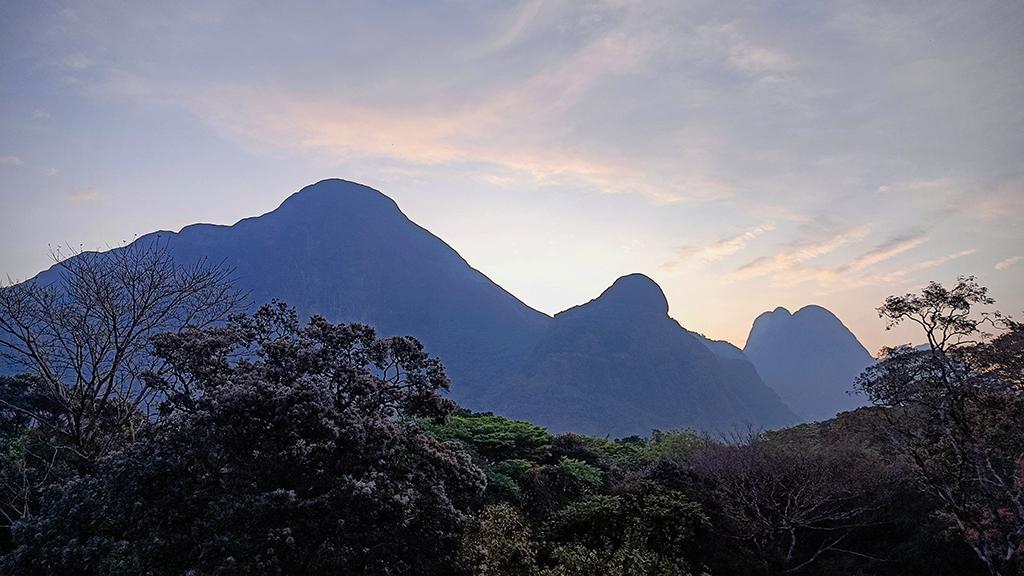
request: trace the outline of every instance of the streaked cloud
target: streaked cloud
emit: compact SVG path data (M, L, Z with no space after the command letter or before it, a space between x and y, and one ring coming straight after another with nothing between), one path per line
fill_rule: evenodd
M873 268L921 245L928 240L924 233L912 233L895 236L879 244L848 261L831 264L825 258L843 248L854 247L871 235L874 225L862 225L837 231L823 237L796 242L769 256L763 256L735 269L729 276L733 281L764 277L775 287L793 287L809 283L821 288L826 287L845 290L871 285L888 285L904 280L908 274L907 269L875 272ZM960 255L951 255L944 258L948 261ZM936 266L941 262L927 263ZM835 263L834 255L830 260Z
M848 264L839 269L843 271L857 272L891 259L922 244L927 241L927 235L920 233L913 233L892 238L861 255Z
M0 165L9 166L20 166L24 164L24 163L20 157L11 155L6 156L0 156Z
M1003 271L1015 266L1024 260L1024 256L1013 256L1000 261L995 265L995 270Z
M963 209L969 214L984 221L995 221L999 220L1019 222L1022 214L1024 214L1024 177L1003 182L992 190L981 194L980 197L968 196L962 199Z
M700 263L715 262L744 250L748 243L760 236L775 229L774 224L760 224L737 235L702 245L686 245L677 249L674 259L661 265L661 269L669 271L674 270L685 263L692 261Z
M972 255L976 253L978 249L966 249L921 262L917 263L914 269L921 270L930 269L960 258Z
M771 256L762 256L735 269L728 277L737 280L747 280L769 275L775 276L776 280L788 282L802 282L808 280L807 269L802 268L804 264L830 254L840 248L863 239L871 233L873 225L862 225L835 231L823 238L806 239L791 243Z

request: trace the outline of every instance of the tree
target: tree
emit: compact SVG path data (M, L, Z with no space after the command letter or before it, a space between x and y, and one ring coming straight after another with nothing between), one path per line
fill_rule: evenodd
M444 425L431 428L432 432L440 438L447 440L457 440L482 458L485 462L494 463L504 460L517 459L540 461L550 457L553 437L542 427L525 422L511 420L489 413L472 413L461 409L460 412L447 419Z
M908 321L919 325L928 344L917 348L905 346L883 350L882 360L859 377L858 385L876 405L885 407L886 425L893 445L913 464L922 485L940 503L942 509L992 575L1015 575L1024 543L1024 350L1024 325L997 314L978 313L977 308L995 303L973 277L960 277L951 289L932 281L921 293L889 297L878 310L890 328ZM983 332L985 326L1002 332L996 338Z
M665 488L651 482L641 481L627 487L621 494L588 496L572 503L555 513L548 528L548 536L554 547L551 554L558 565L544 573L553 576L581 576L593 574L624 576L639 574L654 576L686 576L694 570L696 533L704 527L707 521L700 506L681 492Z
M1 405L30 417L32 426L44 427L53 434L55 446L89 462L134 436L154 408L155 392L141 376L158 368L159 359L152 354L150 337L163 332L205 327L224 319L242 303L243 296L231 286L229 270L208 265L204 260L192 265L176 264L165 242L158 240L139 241L107 252L78 252L66 258L56 251L54 274L0 288L0 358L16 371L33 375L33 395L45 397L54 409L46 414L34 412L30 406L0 398Z
M529 528L523 518L515 508L505 502L486 506L470 523L465 532L461 547L461 556L475 576L529 576L536 573L535 557L536 553Z
M4 550L11 526L34 509L44 485L64 478L69 471L90 469L99 457L124 446L149 424L159 397L142 376L148 371L160 371L160 360L152 354L151 336L161 332L207 326L222 320L242 302L242 296L230 285L230 271L201 262L186 266L174 262L166 244L158 240L146 240L103 253L81 252L63 260L59 251L53 254L58 263L51 271L26 282L0 287L0 369L26 374L25 378L6 378L0 388L0 428L4 428L0 466L0 551Z
M706 506L719 533L736 541L749 552L765 574L785 574L797 572L817 562L826 554L846 554L867 558L866 554L848 548L845 543L856 531L872 524L872 513L880 507L882 489L886 483L883 473L859 455L848 451L829 449L816 450L807 445L791 446L754 436L745 443L729 444L710 443L693 458L693 471L704 486Z
M154 431L124 450L102 458L96 471L64 484L45 498L41 512L15 526L16 549L0 563L0 572L15 574L389 574L448 574L457 557L458 537L468 509L483 489L483 475L465 452L422 431L419 419L443 420L455 405L441 394L450 384L439 361L429 356L414 338L377 338L372 327L330 323L317 316L301 327L293 311L278 305L264 307L251 316L237 316L226 326L156 336L155 351L167 369L146 379L168 399Z

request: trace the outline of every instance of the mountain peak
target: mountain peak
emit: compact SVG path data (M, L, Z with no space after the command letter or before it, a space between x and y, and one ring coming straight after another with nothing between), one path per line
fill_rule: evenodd
M812 304L804 306L791 315L795 318L818 318L825 320L837 322L841 324L841 321L829 310L821 306Z
M391 198L377 190L355 182L339 179L326 179L304 187L287 198L278 209L281 213L321 216L340 212L367 216L389 214L401 214L398 206Z
M790 314L779 309L761 314L754 322L743 351L756 367L760 375L798 415L807 420L819 420L833 417L838 411L854 409L864 404L863 397L857 398L846 393L854 388L855 378L874 360L854 335L833 312L819 305L807 305Z
M581 313L599 312L603 314L611 313L617 316L627 316L631 317L656 315L667 316L668 310L668 304L666 296L658 284L644 274L634 273L619 278L596 298L588 302L557 313L556 317Z
M648 276L638 273L634 273L619 278L596 299L636 313L657 313L663 315L667 315L669 307L667 299L661 287Z

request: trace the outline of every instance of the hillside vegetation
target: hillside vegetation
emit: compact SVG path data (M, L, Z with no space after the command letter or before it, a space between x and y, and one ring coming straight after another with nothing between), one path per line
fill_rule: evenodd
M238 299L225 276L169 265L158 251L83 259L67 291L27 283L0 291L5 354L21 359L22 375L0 378L0 573L19 575L103 574L634 575L856 574L1017 575L1024 533L1024 326L1002 316L971 313L992 302L972 278L887 300L878 312L892 323L919 322L928 346L892 349L860 377L859 386L874 404L824 422L771 431L744 430L722 439L678 429L616 439L565 433L556 435L537 425L459 408L446 394L452 384L442 364L414 337L382 337L365 324L334 324L317 315L303 324L295 310L277 301L248 314L231 314Z

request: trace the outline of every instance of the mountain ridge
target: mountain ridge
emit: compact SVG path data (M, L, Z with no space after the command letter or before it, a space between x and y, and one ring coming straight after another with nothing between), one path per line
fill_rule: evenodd
M452 396L465 406L541 423L553 430L616 435L645 434L654 428L695 428L721 430L736 426L774 427L792 423L794 416L753 370L735 370L668 315L668 302L661 288L646 275L632 274L619 278L593 300L549 316L530 307L468 263L453 247L406 216L396 202L378 190L345 180L327 178L289 195L276 209L226 225L200 223L145 235L135 242L163 241L177 262L188 263L204 259L231 267L240 286L258 304L275 298L295 306L301 316L320 314L334 322L362 322L375 326L381 335L413 335L422 341L428 351L443 360L454 382ZM36 278L55 274L53 267Z

